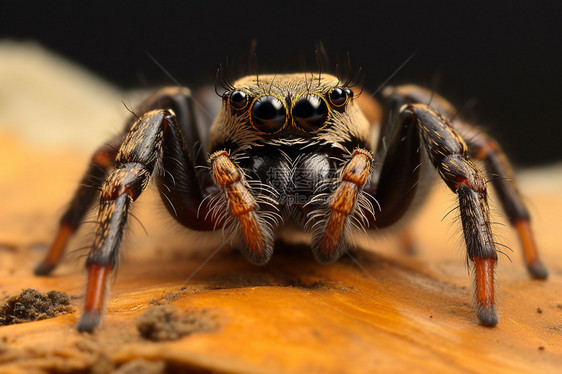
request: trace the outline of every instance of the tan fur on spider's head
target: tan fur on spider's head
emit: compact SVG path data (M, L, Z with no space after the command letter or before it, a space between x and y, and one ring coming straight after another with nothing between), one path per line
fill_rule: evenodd
M350 137L362 139L369 143L371 128L368 121L355 101L352 90L350 96L343 104L337 105L330 101L330 92L336 88L347 89L337 77L328 74L296 73L290 74L248 76L240 79L233 83L234 92L243 92L247 97L248 102L242 109L233 111L228 96L232 91L225 94L222 107L210 130L210 149L216 144L231 141L240 145L242 149L263 144L298 144L303 142L305 137L308 143L312 141L321 144L332 144L337 147L343 142L349 141ZM271 134L261 131L259 127L254 125L252 117L252 108L257 99L265 97L273 97L283 108L286 115L286 123L278 130ZM302 131L297 124L293 111L295 105L301 98L312 97L321 99L327 110L327 114L323 124L313 131Z

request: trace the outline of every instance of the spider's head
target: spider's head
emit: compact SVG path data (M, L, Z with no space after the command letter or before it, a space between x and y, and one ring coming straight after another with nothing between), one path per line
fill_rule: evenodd
M329 74L315 75L308 73L249 76L235 82L230 89L222 94L223 103L221 110L211 129L211 143L219 144L226 141L241 144L249 142L296 141L302 142L316 139L331 142L343 141L352 136L366 137L370 126L354 101L355 97L353 90L342 84L338 78Z

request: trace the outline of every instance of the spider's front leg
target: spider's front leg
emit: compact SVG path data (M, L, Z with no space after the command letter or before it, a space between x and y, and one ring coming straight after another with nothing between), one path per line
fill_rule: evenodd
M443 180L458 197L460 214L468 257L475 265L475 278L476 314L483 325L495 326L499 320L495 302L494 275L497 256L494 239L492 234L486 183L483 175L471 161L466 144L441 114L428 106L420 104L403 105L397 117L386 123L386 129L381 135L376 159L382 161L382 166L373 173L370 185L364 191L372 195L380 205L380 212L369 218L369 226L375 228L383 228L394 224L407 212L417 192L423 166L421 150L425 148L431 162Z
M97 228L94 241L86 262L88 277L83 314L77 325L79 331L91 331L99 324L103 308L107 276L118 262L120 245L130 206L147 186L152 175L157 175L159 190L169 210L174 211L176 220L188 227L200 230L212 230L215 222L206 214L208 207L205 202L203 189L208 186L198 180L193 162L183 144L183 137L173 113L161 109L146 113L132 126L118 152L115 161L115 167L101 187L100 204L97 221ZM196 216L199 207L202 218Z
M479 129L465 122L456 116L456 112L452 105L440 96L418 86L411 85L385 89L385 100L391 107L390 112L398 113L402 105L416 103L429 103L441 113L449 118L451 127L461 136L468 146L468 151L472 159L483 162L489 179L495 190L503 208L505 214L513 228L517 231L524 251L524 259L528 270L532 277L538 279L547 279L548 271L540 259L531 225L531 217L519 192L509 160L502 150L500 145L491 137Z
M202 152L195 152L196 147L201 145L201 137L195 122L195 114L192 97L186 89L178 87L166 87L159 90L141 104L138 113L145 113L156 109L171 108L175 114L180 130L169 131L163 144L165 157L162 161L165 170L175 170L174 176L167 174L158 179L164 203L172 214L176 211L174 206L178 206L184 214L174 214L175 218L182 224L195 229L208 230L207 224L193 219L198 208L190 200L198 200L201 194L199 185L207 186L211 184L209 173L196 173L193 163L197 165L206 165ZM86 214L97 196L102 184L109 172L115 165L117 154L127 134L138 119L134 113L127 122L122 133L114 137L106 144L97 149L91 158L91 162L66 210L60 219L58 232L45 257L35 268L35 275L47 275L53 271L59 263L70 239L81 225ZM188 145L189 149L184 149L184 145ZM194 195L193 199L185 198Z
M446 119L437 111L425 105L419 104L412 104L401 109L400 122L405 126L416 126L431 161L443 180L452 191L458 195L460 215L469 259L475 264L476 288L475 292L476 300L476 313L480 321L486 326L495 326L499 320L495 302L494 277L497 255L494 238L492 233L486 181L483 175L470 159L467 146L463 140L452 128Z

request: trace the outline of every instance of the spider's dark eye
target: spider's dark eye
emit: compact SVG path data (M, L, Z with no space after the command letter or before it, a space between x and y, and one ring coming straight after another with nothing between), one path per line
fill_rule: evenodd
M241 91L235 91L230 94L229 101L231 106L236 110L241 110L245 108L247 106L248 102L248 96L245 92Z
M252 125L259 131L271 134L276 132L282 129L286 120L286 110L281 101L277 98L273 96L262 96L254 101L251 111L251 115Z
M337 87L333 89L332 90L328 95L331 105L338 108L341 107L346 104L347 100L352 98L353 96L353 92L348 88L342 89L344 88Z
M309 132L315 131L323 126L328 116L328 108L325 100L316 95L308 95L310 96L303 97L297 100L292 109L292 114L295 120L302 129Z

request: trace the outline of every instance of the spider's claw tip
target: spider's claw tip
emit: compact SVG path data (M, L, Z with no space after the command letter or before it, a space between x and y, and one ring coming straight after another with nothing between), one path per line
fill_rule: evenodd
M493 327L497 325L499 321L499 315L496 308L494 304L490 304L486 305L478 305L476 309L476 314L482 325L490 327Z
M87 311L83 313L83 314L77 324L77 330L80 332L85 332L92 333L94 329L98 326L101 320L100 314L91 311Z
M527 264L527 268L529 272L534 279L538 279L543 280L548 278L548 271L545 266L538 260L530 264Z
M56 266L45 261L42 261L36 266L34 270L34 274L40 276L44 276L48 275L53 271Z

